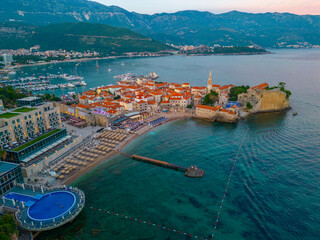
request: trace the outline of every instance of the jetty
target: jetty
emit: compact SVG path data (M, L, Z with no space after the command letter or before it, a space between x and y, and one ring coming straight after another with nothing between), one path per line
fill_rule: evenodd
M124 156L129 157L132 159L144 162L155 165L172 169L183 172L185 176L195 178L200 178L204 175L204 171L200 169L199 169L195 166L191 166L188 168L174 164L163 161L158 160L142 156L136 155L131 155L124 153L119 153Z

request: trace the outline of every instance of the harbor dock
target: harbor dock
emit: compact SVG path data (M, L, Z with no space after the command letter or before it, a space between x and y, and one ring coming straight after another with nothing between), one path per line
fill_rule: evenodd
M174 170L184 172L184 175L188 177L196 178L200 178L204 175L204 171L194 166L192 166L188 168L173 164L167 162L154 159L142 156L136 155L131 155L124 153L120 153L121 155L129 157L135 160L136 160L163 167L174 169Z

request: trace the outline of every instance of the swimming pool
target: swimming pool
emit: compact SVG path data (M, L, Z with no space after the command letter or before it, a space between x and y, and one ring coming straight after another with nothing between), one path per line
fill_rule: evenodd
M12 192L8 194L4 197L7 199L11 199L9 200L13 199L17 201L21 201L27 203L25 202L32 201L33 199L33 197L28 195L20 194Z
M74 194L70 192L64 191L57 191L59 192L54 192L44 195L41 199L36 202L29 208L27 213L29 218L36 221L48 221L61 216L71 210L75 204L76 200L76 198Z

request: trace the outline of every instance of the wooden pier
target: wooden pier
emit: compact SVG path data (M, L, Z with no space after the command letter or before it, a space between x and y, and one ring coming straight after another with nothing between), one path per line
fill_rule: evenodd
M168 168L175 169L173 170L184 172L184 175L188 177L200 178L201 177L204 175L204 171L195 167L192 166L188 168L173 164L167 162L154 159L137 155L131 155L124 153L120 153L121 155L129 157L133 159L155 165Z

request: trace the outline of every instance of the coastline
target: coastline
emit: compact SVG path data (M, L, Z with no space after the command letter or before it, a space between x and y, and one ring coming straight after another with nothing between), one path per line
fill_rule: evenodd
M77 63L78 62L83 62L99 60L111 59L128 58L144 58L155 57L159 57L170 56L168 55L156 55L154 56L115 56L101 57L87 58L73 59L61 61L55 61L45 62L30 64L17 65L9 67L8 66L8 70L18 70L21 68L25 67L40 66L54 64L66 63L73 62Z
M174 113L168 113L164 115L164 116L168 118L168 120L158 125L152 126L148 125L141 129L139 133L135 133L133 134L122 143L116 147L114 151L111 152L104 156L99 157L96 161L86 167L75 174L66 179L60 184L64 185L70 185L89 172L100 166L102 164L110 161L113 157L121 152L127 145L131 143L139 137L145 134L151 130L168 123L171 122L184 119L198 119L206 121L208 121L208 120L201 118L196 117L192 114L188 113L176 112L172 112ZM248 118L253 113L245 112L247 113L242 116L241 115L239 120L242 120ZM275 112L281 112L289 110L290 108L278 111L273 111L270 113ZM232 123L234 122L230 122L228 123Z
M59 61L55 61L45 62L30 64L15 65L15 66L8 67L8 70L19 70L20 68L36 66L41 66L53 64L67 63L78 62L82 62L93 61L110 59L131 58L142 58L159 57L174 56L172 55L181 56L233 56L240 55L238 56L249 55L258 55L271 54L272 52L267 51L267 52L247 53L227 53L207 54L169 54L163 55L143 56L137 56L139 55L131 56L116 56L100 57L86 58L74 59Z
M238 56L249 55L259 55L272 54L272 52L267 51L265 52L255 52L251 53L247 52L239 53L220 53L204 54L180 54L178 55L189 56L235 56L240 55Z
M192 115L186 113L175 117L171 117L169 116L168 120L158 125L157 125L147 128L148 126L144 127L145 129L141 128L144 130L139 134L135 133L130 137L119 147L115 150L104 156L102 156L90 165L71 176L67 179L62 182L61 181L61 185L70 185L86 174L98 167L102 164L110 161L114 156L118 154L130 143L131 143L139 137L145 134L151 130L168 123L184 119L192 118Z

